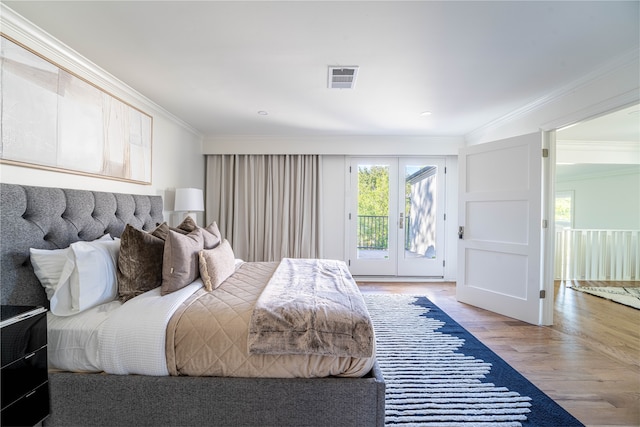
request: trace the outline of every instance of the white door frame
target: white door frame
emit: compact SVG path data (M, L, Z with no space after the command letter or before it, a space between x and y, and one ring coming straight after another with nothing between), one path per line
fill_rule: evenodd
M542 289L545 293L545 298L541 301L540 320L540 325L553 325L555 301L555 282L554 278L555 258L555 192L556 170L556 131L542 131L542 144L543 150L547 150L548 157L545 162L543 158L542 181L542 219L547 222L547 227L542 229L542 240L541 244L542 252Z

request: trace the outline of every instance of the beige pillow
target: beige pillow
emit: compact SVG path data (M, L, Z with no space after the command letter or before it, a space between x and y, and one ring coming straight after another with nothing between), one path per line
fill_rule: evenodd
M221 234L218 227L216 222L214 222L202 230L204 230L208 233L203 233L204 245L204 249L210 249L215 247L220 244L221 240ZM171 227L170 229L179 233L183 234L187 234L199 228L192 218L188 216L176 227Z
M200 274L207 292L215 289L235 271L235 256L229 243L225 238L220 245L212 249L204 249L199 252L199 256Z
M169 231L167 238L164 244L164 252L162 266L162 276L161 295L165 295L178 290L188 285L199 277L198 252L203 249L203 230L198 228L188 234L184 235L172 230Z
M221 242L221 234L216 222L215 221L205 228L206 233L203 233L204 240L204 244L203 249L212 249L218 246Z
M162 225L150 233L145 232L127 224L121 236L120 249L117 268L118 294L119 299L124 302L134 297L162 285L162 266L165 241L157 235L162 235Z

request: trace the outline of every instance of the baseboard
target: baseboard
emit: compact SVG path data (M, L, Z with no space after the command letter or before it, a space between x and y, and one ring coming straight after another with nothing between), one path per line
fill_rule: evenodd
M425 276L353 276L356 282L445 282L444 278L440 276L439 277Z

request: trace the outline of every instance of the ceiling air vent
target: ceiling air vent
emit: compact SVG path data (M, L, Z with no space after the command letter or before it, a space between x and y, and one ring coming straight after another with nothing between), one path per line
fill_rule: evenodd
M355 86L355 82L358 72L359 67L355 66L329 66L328 81L328 87L332 89L351 89Z

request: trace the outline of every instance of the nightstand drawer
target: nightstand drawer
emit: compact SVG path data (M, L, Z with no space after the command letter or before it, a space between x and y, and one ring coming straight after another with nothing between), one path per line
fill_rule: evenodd
M1 305L0 310L0 352L1 356L0 383L0 402L1 408L0 421L1 427L12 426L35 425L47 417L50 409L49 394L47 348L47 326L46 309L39 307Z
M2 368L0 377L2 381L0 385L1 389L1 408L3 409L7 406L36 388L48 380L47 361L47 350L46 346L35 352L31 353L20 359Z
M0 416L3 426L33 426L41 421L49 415L49 394L48 381L23 398L15 402L6 408L2 410Z
M47 344L47 334L46 313L41 313L34 316L22 319L14 323L4 326L0 330L0 335L1 345L0 349L1 357L1 366L3 367L25 356L38 350Z

